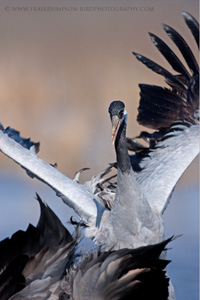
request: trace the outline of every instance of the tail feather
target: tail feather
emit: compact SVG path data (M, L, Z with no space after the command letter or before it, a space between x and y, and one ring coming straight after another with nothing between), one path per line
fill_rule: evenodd
M123 249L114 251L102 252L98 251L88 255L76 266L78 267L67 274L66 278L70 292L70 296L74 299L90 299L94 300L99 299L147 299L168 299L168 294L169 278L167 277L165 268L169 264L170 260L164 260L159 258L161 253L166 250L167 244L175 238L172 237L158 244L142 247L135 249Z
M33 299L32 295L34 295L34 299L44 299L44 297L40 298L41 295L51 294L50 289L63 275L66 269L66 266L72 264L76 243L76 241L62 224L58 218L50 208L42 202L41 198L37 194L37 199L40 205L41 212L39 221L36 227L30 224L26 231L17 231L10 239L8 238L0 242L0 300L8 300L12 295L12 299Z

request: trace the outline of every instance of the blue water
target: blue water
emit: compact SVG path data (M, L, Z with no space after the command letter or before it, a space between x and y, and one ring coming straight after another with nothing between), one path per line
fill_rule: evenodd
M178 184L169 205L164 215L165 231L167 237L182 234L182 236L171 243L170 246L171 250L168 251L168 258L172 261L168 267L168 272L175 289L177 300L197 300L199 293L199 277L198 273L199 259L199 250L198 239L199 235L198 216L199 209L198 204L198 185L186 186ZM25 173L20 171L15 175L8 172L0 173L0 240L11 235L16 231L20 229L26 229L29 223L36 225L39 217L39 206L35 199L35 192L38 192L39 194L55 212L70 231L74 228L68 223L70 216L74 215L73 210L69 209L55 194L52 190L41 183L31 179L26 179Z
M173 196L167 209L164 215L166 237L167 237L173 234L177 235L182 234L180 238L171 243L172 250L168 251L168 258L172 261L167 269L175 289L177 300L181 299L188 300L195 300L199 299L199 201L199 191L198 186L188 186L178 185L174 192Z

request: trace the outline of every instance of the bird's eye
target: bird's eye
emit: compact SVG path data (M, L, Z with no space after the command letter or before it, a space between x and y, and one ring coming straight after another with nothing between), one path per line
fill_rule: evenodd
M124 109L120 110L120 116L122 117L124 113Z

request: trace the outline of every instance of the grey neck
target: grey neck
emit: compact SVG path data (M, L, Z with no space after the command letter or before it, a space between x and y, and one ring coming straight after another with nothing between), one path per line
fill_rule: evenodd
M109 225L113 232L111 235L115 240L121 243L124 247L137 246L135 243L141 236L141 240L146 240L146 234L148 235L152 231L156 230L154 226L154 215L146 199L141 191L131 166L130 159L128 153L128 148L126 140L126 123L127 122L123 121L118 132L115 144L117 158L118 170L117 189L115 198L109 218Z
M129 159L128 148L126 138L126 124L124 120L123 121L119 129L117 137L115 143L115 147L117 159L118 167L121 171L123 173L130 173L131 168L130 157Z

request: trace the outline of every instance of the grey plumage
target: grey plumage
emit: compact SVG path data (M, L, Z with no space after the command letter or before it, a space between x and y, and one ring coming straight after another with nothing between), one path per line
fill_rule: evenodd
M86 224L84 234L94 239L104 252L109 252L108 256L100 255L105 262L110 262L109 257L113 255L111 249L115 252L120 261L127 252L116 252L122 248L129 248L130 254L133 248L160 242L164 239L164 230L161 216L166 208L172 192L178 180L199 152L199 121L198 98L198 83L199 73L196 60L191 50L180 34L171 27L164 24L163 28L178 48L191 71L187 70L181 60L161 39L154 34L150 34L151 39L157 48L175 71L175 75L143 55L134 53L137 59L150 69L162 76L169 88L145 84L140 84L140 101L137 120L140 124L157 131L152 133L142 132L139 136L149 142L146 147L137 146L130 149L135 151L134 155L128 155L128 146L136 143L126 139L126 126L127 116L122 102L118 103L116 111L112 111L112 117L118 113L118 120L113 118L113 122L117 126L113 132L116 149L117 162L84 184L79 183L79 172L73 180L65 176L54 167L40 159L36 154L39 150L39 144L20 137L19 133L11 128L4 129L1 124L0 129L0 150L24 168L29 176L37 178L54 189L57 195L80 216L81 222ZM196 20L190 14L182 13L196 41L198 28ZM88 260L93 262L92 268L99 274L106 269L98 269L98 254L92 254ZM66 260L69 255L61 251L62 247L55 254L54 259L49 261L53 268L57 265L57 255L60 253L62 259ZM43 269L45 262L46 249L41 247L41 251L34 260L41 259ZM112 168L118 166L118 183L112 181L114 175L110 173ZM84 274L85 278L90 278L92 271L87 269L84 260L81 265L85 267ZM73 271L73 282L78 285L80 271ZM53 277L49 276L46 287L53 284ZM132 279L137 278L138 273L134 270ZM22 262L22 270L27 259L27 255ZM76 242L72 240L72 254ZM90 288L95 290L95 284ZM33 281L32 287L36 288ZM121 123L117 123L121 117ZM116 134L119 130L120 135Z

